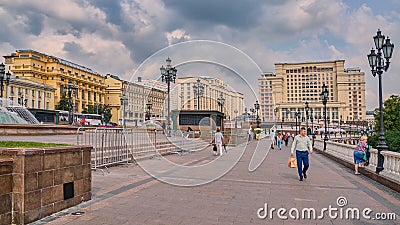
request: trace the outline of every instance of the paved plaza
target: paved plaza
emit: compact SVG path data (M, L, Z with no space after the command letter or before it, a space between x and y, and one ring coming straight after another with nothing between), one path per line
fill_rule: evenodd
M249 172L249 164L256 146L257 142L253 141L247 147L243 155L235 167L217 180L207 184L189 187L184 187L168 184L155 179L147 174L138 165L122 165L103 170L93 171L92 184L92 200L38 221L33 224L156 224L399 224L400 208L400 194L389 189L363 176L357 176L349 169L317 153L310 155L310 161L311 165L307 179L301 183L298 179L296 169L288 168L287 163L290 149L284 146L281 150L271 149L267 157L254 172ZM190 166L203 165L215 160L222 164L231 160L230 155L234 155L238 148L228 148L228 154L222 157L213 156L211 147L205 150L183 155L170 155L165 157L178 164ZM342 219L329 216L328 212L324 212L324 217L320 219L293 219L289 217L288 211L295 208L301 213L303 208L314 208L319 217L321 209L330 207L343 210ZM358 208L360 212L360 219L346 219L344 215L347 208ZM376 213L396 213L396 220L374 220ZM372 209L370 221L362 217L362 211L366 208ZM288 219L280 219L277 212L278 208L285 208ZM276 208L272 215L268 214L265 219L260 219L257 215L263 216L265 211L259 208L267 208L268 213L272 208ZM149 163L156 167L159 159L149 159ZM268 140L264 139L260 143L264 148L268 148ZM347 204L339 206L338 198L345 200ZM77 212L84 212L79 215L72 215ZM168 176L174 176L172 171Z

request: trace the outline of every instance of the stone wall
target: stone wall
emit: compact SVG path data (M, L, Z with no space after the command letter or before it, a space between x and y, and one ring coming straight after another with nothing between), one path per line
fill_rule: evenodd
M12 158L14 162L12 178L13 188L13 219L16 224L22 224L29 223L80 203L91 199L91 153L92 147L88 146L69 146L65 147L38 149L0 149L0 158Z
M0 224L11 224L12 222L12 203L11 205L12 199L12 194L13 184L12 180L13 164L13 160L11 159L0 159L0 205L1 203L0 212Z
M76 134L77 127L73 126L63 125L54 125L40 124L42 125L36 124L0 124L0 135L6 136L7 135L21 135L19 136L27 135L31 136L36 135L67 135Z

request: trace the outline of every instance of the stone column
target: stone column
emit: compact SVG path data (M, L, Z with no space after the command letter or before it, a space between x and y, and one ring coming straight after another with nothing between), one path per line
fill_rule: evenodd
M45 93L46 92L42 91L42 99L41 104L42 104L41 108L44 109L45 109Z
M39 93L37 89L35 93L36 107L34 108L40 108L39 103Z

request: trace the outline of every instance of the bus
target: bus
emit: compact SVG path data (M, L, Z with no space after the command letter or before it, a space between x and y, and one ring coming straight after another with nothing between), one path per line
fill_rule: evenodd
M102 125L102 116L97 114L90 114L74 113L74 115L75 121L79 122L83 125L92 126L98 126Z

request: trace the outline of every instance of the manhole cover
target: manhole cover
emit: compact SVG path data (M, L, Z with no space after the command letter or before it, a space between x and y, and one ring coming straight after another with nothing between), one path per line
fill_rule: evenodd
M82 215L85 213L83 212L80 211L71 213L73 215Z

